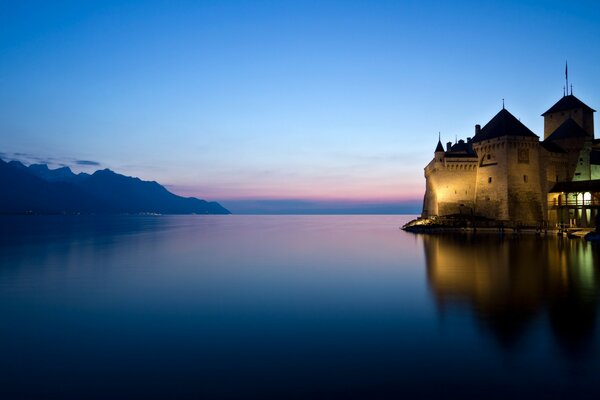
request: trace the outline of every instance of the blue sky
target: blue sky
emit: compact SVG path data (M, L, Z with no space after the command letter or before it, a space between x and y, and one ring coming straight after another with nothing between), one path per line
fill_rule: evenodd
M176 193L229 203L234 211L261 212L261 201L269 213L281 205L299 204L322 209L322 204L378 205L419 204L424 190L423 168L432 156L439 130L444 141L472 136L475 123L485 124L501 107L503 97L507 108L538 135L542 132L542 113L561 97L566 58L575 95L594 108L600 107L600 56L596 41L600 36L600 6L597 2L531 1L476 2L370 1L213 1L2 2L0 8L0 128L2 158L66 164L79 172L105 168L163 183Z

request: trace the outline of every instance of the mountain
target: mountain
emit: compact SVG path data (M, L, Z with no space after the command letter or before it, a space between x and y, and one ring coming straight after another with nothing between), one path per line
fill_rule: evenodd
M156 182L149 182L115 173L107 169L98 171L91 175L83 173L75 174L67 167L50 170L46 164L35 164L27 166L17 161L5 162L0 159L0 188L3 194L0 198L0 213L21 213L25 212L42 213L130 213L189 214L230 214L229 211L216 202L209 202L195 198L187 198L175 195Z
M21 213L26 212L49 213L63 212L67 213L116 212L110 205L84 191L76 185L64 182L49 182L42 179L29 172L27 168L22 168L0 160L0 189L2 194L0 198L0 213Z
M51 169L45 164L33 164L25 168L28 168L30 172L42 179L51 182L57 182L78 183L86 179L91 175L84 173L74 174L69 167L63 167L55 169Z
M97 171L88 178L79 182L79 186L87 192L108 203L116 206L124 213L154 212L166 214L228 214L231 213L216 202L209 202L195 198L186 198L175 195L156 182L143 181L139 179L118 174L108 169Z

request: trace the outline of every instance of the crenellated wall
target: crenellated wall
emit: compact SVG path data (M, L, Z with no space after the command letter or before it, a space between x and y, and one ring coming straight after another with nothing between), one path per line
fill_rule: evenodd
M472 158L442 158L442 162L437 156L425 169L426 185L426 192L424 202L423 217L428 217L440 215L465 214L469 215L473 213L474 205L475 191L476 161Z
M473 144L473 148L477 154L477 158L446 158L440 152L425 168L426 190L422 217L460 214L475 215L497 220L517 222L528 225L538 224L546 218L546 201L543 194L547 192L548 184L542 156L542 149L537 139L505 136Z

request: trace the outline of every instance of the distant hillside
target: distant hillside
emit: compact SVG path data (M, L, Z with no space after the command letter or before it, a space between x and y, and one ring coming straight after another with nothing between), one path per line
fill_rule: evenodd
M230 214L229 211L216 202L209 202L195 198L187 198L175 195L156 182L150 182L118 174L108 169L97 171L93 174L74 174L68 167L49 169L47 165L41 164L25 165L17 161L5 162L0 159L0 186L2 193L0 197L0 213L127 213L131 214L146 213L171 214Z
M74 174L69 167L63 167L52 170L45 164L33 164L28 167L17 161L11 161L9 164L25 169L42 179L51 182L56 182L77 183L89 177L91 175L84 173Z

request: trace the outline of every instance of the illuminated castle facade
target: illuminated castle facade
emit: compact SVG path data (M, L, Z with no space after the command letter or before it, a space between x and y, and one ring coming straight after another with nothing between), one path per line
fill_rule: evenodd
M542 115L544 119L544 140L540 138L503 107L485 126L476 125L473 137L443 146L440 139L435 150L433 160L425 167L426 187L422 217L461 215L477 216L521 226L554 226L559 225L592 227L600 208L600 140L594 139L594 110L570 93L564 96Z

